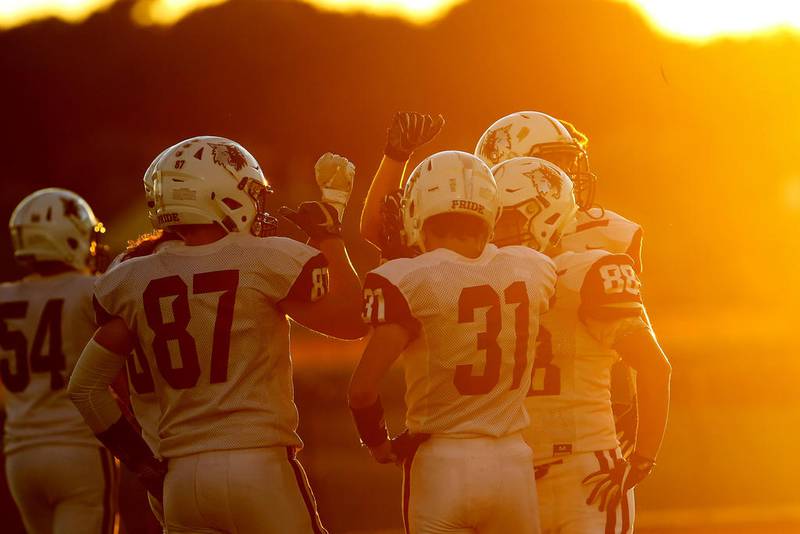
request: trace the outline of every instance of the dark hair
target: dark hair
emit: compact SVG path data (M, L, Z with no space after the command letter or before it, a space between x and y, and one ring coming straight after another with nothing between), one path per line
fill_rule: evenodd
M134 240L129 241L125 252L122 261L138 257L147 256L153 253L157 247L163 243L174 240L180 240L180 236L173 232L159 229L141 235Z
M459 239L472 238L483 234L488 238L489 230L485 221L477 216L464 213L445 213L432 216L424 221L423 228L425 232L429 232L441 238L447 237L451 237Z

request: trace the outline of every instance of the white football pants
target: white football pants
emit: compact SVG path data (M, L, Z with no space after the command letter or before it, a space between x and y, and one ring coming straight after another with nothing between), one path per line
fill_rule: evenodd
M635 506L633 490L629 490L617 506L611 507L605 512L600 512L598 502L590 506L585 503L593 487L582 484L583 479L590 474L611 465L615 457L621 457L618 448L617 450L582 453L566 456L550 464L542 464L536 467L540 474L536 481L541 515L542 533L547 534L581 534L594 533L617 534L628 534L633 533Z
M532 451L518 433L500 438L451 438L435 435L421 445L416 454L404 467L403 504L403 515L407 533L414 534L456 533L461 534L536 534L540 532L535 482L533 474Z
M164 506L166 529L169 533L287 534L327 534L318 515L314 498L305 473L291 448L281 447L260 448L206 452L170 459L164 490Z
M113 534L116 518L116 492L118 471L113 458L107 450L99 447L59 445L40 445L16 451L6 458L6 473L10 491L16 503L29 534L67 534L84 533Z

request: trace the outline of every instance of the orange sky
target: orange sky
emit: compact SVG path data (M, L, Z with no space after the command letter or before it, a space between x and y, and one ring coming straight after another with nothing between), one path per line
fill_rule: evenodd
M673 38L699 42L722 37L744 37L782 30L797 31L800 27L800 3L777 0L760 0L756 2L731 2L727 0L608 0L628 3L640 10L654 28ZM425 24L444 16L452 8L466 0L300 0L323 9L345 12L365 12L380 16L399 16L415 23ZM94 12L109 7L115 0L0 0L0 29L18 26L32 20L53 16L72 22L79 22ZM228 0L136 0L131 16L140 24L171 24L195 10L223 3Z

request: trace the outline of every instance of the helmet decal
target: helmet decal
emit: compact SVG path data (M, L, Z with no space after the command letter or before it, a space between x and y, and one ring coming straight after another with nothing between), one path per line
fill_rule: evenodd
M501 128L497 128L489 132L484 143L481 151L481 155L494 164L499 163L500 159L511 149L511 132L510 134L511 125L510 124Z
M545 196L549 195L556 199L560 199L562 190L562 181L556 172L546 165L542 165L535 169L522 173L529 178L540 196Z
M239 172L247 163L245 156L235 145L208 143L212 148L212 158L215 163L224 167L230 167Z

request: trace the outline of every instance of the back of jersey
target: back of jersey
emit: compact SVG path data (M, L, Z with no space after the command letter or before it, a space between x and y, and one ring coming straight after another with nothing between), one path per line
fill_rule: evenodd
M293 399L288 320L278 307L282 299L314 300L323 296L327 288L327 270L324 257L317 250L287 238L256 238L249 235L231 234L217 242L201 246L173 245L152 255L125 261L101 278L95 290L99 316L119 316L136 335L139 344L129 364L130 380L138 394L156 392L161 409L159 454L167 458L205 451L302 444L296 434L297 414Z
M528 421L523 402L529 387L532 362L528 355L535 342L540 313L546 310L554 288L555 270L551 260L535 251L522 247L499 248L489 244L479 258L469 259L447 249L438 249L415 258L390 261L368 275L365 282L365 319L375 325L390 323L401 324L416 335L403 354L406 379L407 426L412 432L437 433L468 437L477 436L503 436L524 428Z
M93 276L72 271L57 275L44 277L33 275L17 282L0 285L0 378L7 392L6 405L7 415L4 450L8 454L29 446L57 444L99 446L97 441L66 393L66 387L75 364L95 329L92 301Z
M568 252L554 258L559 275L554 306L542 319L531 388L526 404L531 420L531 426L525 433L526 440L533 449L535 460L539 461L566 454L614 449L618 445L611 403L611 367L619 358L613 348L615 331L624 321L644 319L639 289L640 285L630 257L599 250L579 253Z

